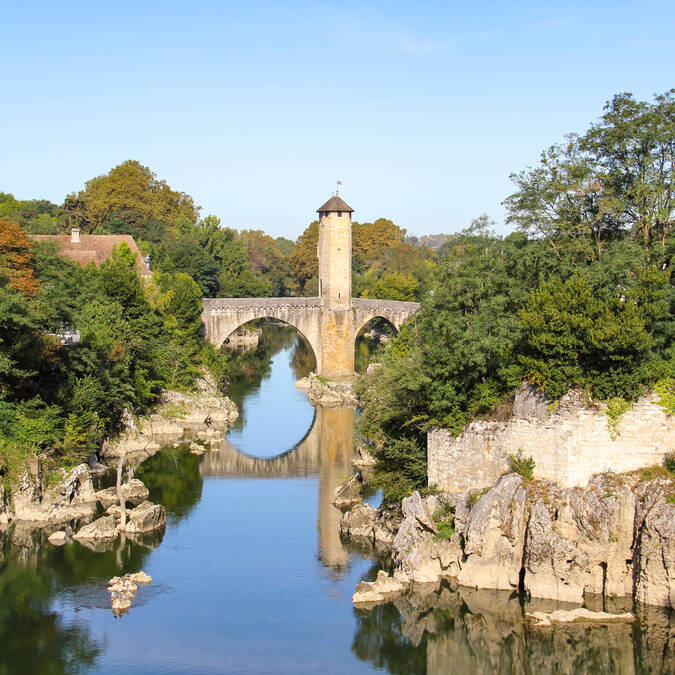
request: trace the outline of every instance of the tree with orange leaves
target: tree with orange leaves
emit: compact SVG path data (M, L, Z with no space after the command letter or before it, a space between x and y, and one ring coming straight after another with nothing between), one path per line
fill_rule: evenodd
M0 266L7 271L10 286L20 292L27 298L33 297L39 288L39 281L36 277L33 267L34 260L33 251L33 243L23 229L5 217L0 217Z

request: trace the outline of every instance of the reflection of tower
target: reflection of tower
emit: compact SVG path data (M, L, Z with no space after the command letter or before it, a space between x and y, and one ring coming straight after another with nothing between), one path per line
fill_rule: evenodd
M339 196L335 195L318 209L320 218L318 246L319 270L319 294L321 301L321 328L320 332L321 348L321 375L332 377L349 376L354 374L354 364L352 294L352 237L351 214L353 210Z
M348 554L340 541L339 532L339 525L342 513L333 503L335 489L351 472L353 440L353 407L325 408L318 407L316 423L320 431L319 441L320 455L319 486L318 496L319 504L317 527L319 544L319 559L330 568L345 568L348 562Z

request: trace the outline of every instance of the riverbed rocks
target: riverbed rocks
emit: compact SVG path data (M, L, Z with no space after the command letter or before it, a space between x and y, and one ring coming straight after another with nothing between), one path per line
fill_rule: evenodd
M76 541L87 540L91 541L112 540L117 536L118 532L115 524L115 520L113 516L103 516L80 528L73 536Z
M124 527L120 526L120 530L130 534L137 534L149 532L164 527L166 523L166 512L164 506L145 501L133 509L127 512L127 519Z
M544 612L525 613L525 617L534 621L534 626L541 627L548 627L555 623L598 623L602 624L619 623L634 623L635 617L631 612L616 614L612 613L592 611L582 607L571 610L557 610L548 613Z
M375 582L370 582L362 581L357 586L352 597L353 604L358 607L372 607L376 605L388 602L399 595L405 588L405 584L398 579L389 575L384 570L379 570Z
M67 540L67 533L63 530L59 530L49 535L48 540L52 545L59 546L66 544Z
M340 536L369 547L379 549L390 549L400 525L400 515L381 509L376 509L368 503L359 503L344 514L340 522Z
M335 489L333 503L336 507L341 509L348 508L356 504L361 502L363 489L363 479L360 473L356 473L341 484Z
M4 485L0 481L0 525L6 525L9 520L9 509L5 492Z
M351 407L359 405L355 394L352 380L338 381L329 380L313 373L309 377L309 386L304 385L300 388L307 388L309 402L314 406L327 407Z
M199 443L191 442L189 446L190 453L198 456L203 455L206 451L206 447Z
M121 490L125 500L137 504L147 499L149 492L143 482L137 479L133 479L121 484ZM95 496L101 503L105 509L112 505L119 504L116 486L112 486L95 492Z
M127 612L131 607L132 601L136 596L138 589L138 584L150 584L152 580L150 576L141 571L133 574L126 574L122 577L117 576L110 579L107 590L111 597L112 610L115 615L121 615Z
M484 494L445 494L423 498L416 493L402 502L403 520L397 520L381 510L360 503L344 515L341 524L341 534L348 538L376 544L376 531L392 532L394 537L380 536L378 544L390 550L392 563L413 583L431 583L454 577L462 587L527 592L531 597L586 604L594 597L618 598L634 596L639 602L666 607L675 607L675 481L663 477L644 482L638 475L601 475L594 477L586 488L561 488L553 483L542 481L527 482L516 473L501 477L495 486ZM443 528L443 537L435 520L438 503L454 510L454 531Z

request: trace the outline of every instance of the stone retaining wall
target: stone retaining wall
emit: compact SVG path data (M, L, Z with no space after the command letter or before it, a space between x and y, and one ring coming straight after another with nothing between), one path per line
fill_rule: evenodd
M457 492L491 487L508 468L505 455L519 452L535 459L535 477L553 480L566 487L585 486L593 474L609 471L620 473L663 462L665 452L675 451L675 420L656 403L658 397L652 394L639 399L628 412L621 417L616 427L616 433L610 433L609 420L602 406L589 406L582 392L572 391L562 398L553 414L548 414L544 397L531 387L523 386L517 393L512 417L506 422L474 421L457 437L445 429L430 430L427 437L428 483L446 491Z

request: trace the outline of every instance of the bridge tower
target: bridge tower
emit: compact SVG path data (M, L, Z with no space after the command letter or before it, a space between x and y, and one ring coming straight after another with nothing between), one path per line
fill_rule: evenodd
M321 353L319 375L331 378L350 377L354 372L354 317L352 309L352 232L351 215L354 211L336 194L317 210L320 218L319 225L318 253L319 263L319 292L321 307L320 349Z

